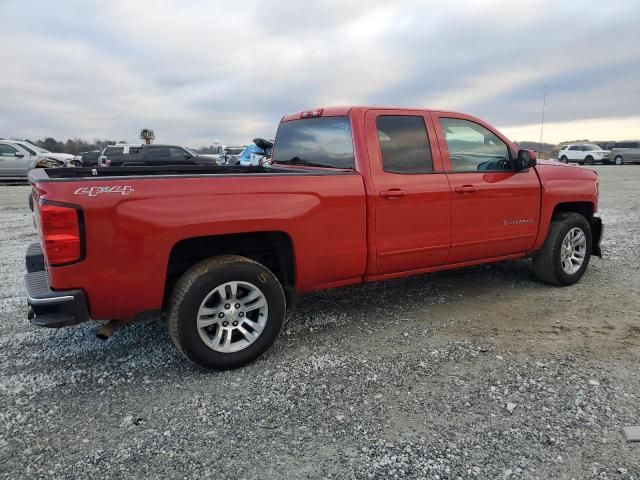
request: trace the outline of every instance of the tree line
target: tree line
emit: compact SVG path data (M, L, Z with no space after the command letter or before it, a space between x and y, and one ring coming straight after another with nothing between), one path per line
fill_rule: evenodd
M117 142L113 140L107 140L95 139L92 143L81 139L69 139L65 141L59 141L51 137L48 137L44 139L34 140L26 139L26 141L52 152L61 153L67 153L77 155L81 153L96 150L102 150L104 147L118 143L127 143L126 140L121 140Z

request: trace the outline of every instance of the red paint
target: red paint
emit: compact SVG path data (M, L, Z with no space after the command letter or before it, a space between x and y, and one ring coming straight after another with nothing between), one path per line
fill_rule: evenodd
M85 257L78 264L48 268L53 289L84 289L93 319L128 318L143 310L161 309L169 255L176 242L193 237L248 232L276 231L288 234L294 246L296 289L301 292L527 256L542 246L556 204L567 202L588 202L597 210L596 174L590 170L542 161L536 167L520 172L488 172L452 173L446 143L438 120L440 116L468 119L481 124L503 139L514 153L519 149L489 125L469 115L415 109L362 107L332 107L314 110L324 115L347 115L351 117L357 172L351 175L250 176L150 178L88 178L71 181L44 181L33 183L41 199L81 206L85 227ZM423 116L432 148L434 173L412 175L384 173L374 120L379 113ZM94 196L73 194L77 189L96 186L134 187L129 194L106 193ZM282 117L284 122L302 118L302 111ZM507 226L506 220L532 220Z

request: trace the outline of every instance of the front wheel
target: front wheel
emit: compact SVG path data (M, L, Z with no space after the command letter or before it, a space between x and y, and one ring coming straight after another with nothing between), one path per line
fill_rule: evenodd
M614 161L615 165L623 165L624 162L623 157L618 155L618 156L615 157Z
M568 158L566 156L562 156L560 159L560 161L564 163L568 163Z
M559 286L571 285L581 279L589 263L592 245L592 234L590 224L584 216L573 212L563 212L555 216L550 226L548 234L542 249L533 259L534 272L538 279L546 283Z
M594 165L594 158L591 156L587 156L585 159L585 164L588 165Z
M203 368L220 370L236 368L255 360L268 350L276 340L283 325L286 311L285 296L281 285L273 273L261 264L247 258L238 256L222 256L208 259L197 264L185 273L176 283L169 304L168 325L170 335L175 345L188 360Z

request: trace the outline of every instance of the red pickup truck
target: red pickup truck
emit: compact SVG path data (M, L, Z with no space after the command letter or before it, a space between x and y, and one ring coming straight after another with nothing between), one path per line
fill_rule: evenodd
M206 368L224 369L240 366L262 355L276 340L296 293L525 257L531 258L538 279L560 287L580 280L592 254L600 256L601 220L595 215L598 204L598 176L591 170L548 161L537 161L534 152L520 149L484 121L465 114L419 109L371 107L330 107L285 115L279 125L271 164L252 167L188 166L41 169L30 172L35 221L41 241L28 248L26 284L33 324L57 328L93 319L134 319L145 315L166 313L170 335L180 351L191 361Z

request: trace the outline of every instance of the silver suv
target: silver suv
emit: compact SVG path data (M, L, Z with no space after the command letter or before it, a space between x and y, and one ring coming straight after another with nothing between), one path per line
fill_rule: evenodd
M616 142L611 148L609 158L617 165L622 165L626 163L640 163L640 141L624 141L622 142Z
M48 168L65 167L65 163L61 160L44 156L39 152L24 144L24 142L8 140L0 140L0 179L22 179L27 177L28 171L34 168Z

